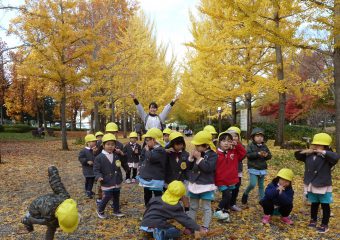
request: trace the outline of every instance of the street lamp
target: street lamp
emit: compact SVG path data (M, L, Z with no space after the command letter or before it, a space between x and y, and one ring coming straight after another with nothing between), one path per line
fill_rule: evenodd
M219 133L221 133L221 116L222 108L220 107L217 108L218 115L218 119L219 129Z

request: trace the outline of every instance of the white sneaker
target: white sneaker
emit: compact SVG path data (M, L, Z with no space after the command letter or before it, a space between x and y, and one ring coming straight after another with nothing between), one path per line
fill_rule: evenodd
M137 182L135 181L137 180L133 178L131 181L133 183Z
M242 211L242 209L236 205L233 205L230 209L233 211L238 211L236 212Z
M104 212L99 212L98 209L96 211L99 218L102 219L106 219L106 214L105 216Z
M120 212L116 212L118 213L113 213L113 216L118 217L122 217L126 215Z
M130 179L126 179L126 183L129 184L131 183L131 180Z
M230 221L230 217L228 213L224 212L221 210L217 211L216 211L213 216L219 220L222 220L228 222Z

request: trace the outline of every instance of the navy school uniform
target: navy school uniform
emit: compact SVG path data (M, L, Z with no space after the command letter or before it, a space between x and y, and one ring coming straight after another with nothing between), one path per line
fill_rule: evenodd
M85 190L88 197L92 197L93 194L92 190L94 183L95 176L93 170L93 164L91 165L87 163L90 161L94 162L95 157L93 152L91 148L86 147L80 151L79 154L78 159L80 162L82 166L82 171L85 178Z

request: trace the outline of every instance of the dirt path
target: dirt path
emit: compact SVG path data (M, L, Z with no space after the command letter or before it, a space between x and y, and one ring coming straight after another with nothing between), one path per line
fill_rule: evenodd
M69 144L71 151L60 151L60 142L56 141L40 142L1 143L2 157L5 163L0 165L0 239L44 239L45 226L36 226L34 232L29 234L19 234L22 228L20 221L31 201L39 195L51 192L47 178L47 167L52 164L57 166L64 184L71 195L77 201L81 217L81 222L78 229L75 233L68 235L58 230L54 239L139 239L139 219L143 213L144 209L142 188L134 184L124 184L121 193L121 201L122 211L126 213L126 217L119 219L112 217L106 220L99 220L95 213L95 202L84 197L83 185L84 181L77 156L81 146ZM216 220L212 220L212 228L225 228L225 233L221 236L212 238L215 239L321 239L320 235L306 228L306 224L309 220L309 207L305 207L302 202L302 178L298 175L294 181L295 192L294 209L291 217L295 222L294 226L290 227L281 224L278 218L274 218L273 223L269 226L263 226L261 222L262 212L256 200L257 194L255 190L250 196L249 207L238 213L232 213L232 222L228 224L220 224ZM322 239L340 239L340 228L337 224L340 216L338 194L339 186L334 186L335 198L336 202L330 207L335 216L331 218L330 232L322 236ZM266 180L267 184L275 172L274 169ZM240 196L247 182L244 177ZM217 198L221 197L216 193ZM214 202L214 207L218 204ZM109 213L109 207L106 212Z

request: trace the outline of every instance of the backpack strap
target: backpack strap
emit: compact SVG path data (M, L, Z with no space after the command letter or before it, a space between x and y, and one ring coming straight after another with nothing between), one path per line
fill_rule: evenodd
M156 116L159 120L161 127L161 131L165 130L164 129L164 127L160 117L158 116L160 115L156 115ZM146 126L147 122L147 121L150 115L151 114L147 114L145 118L145 122L144 120Z

